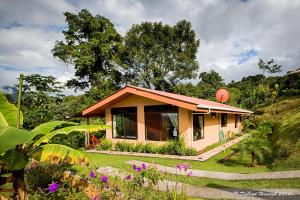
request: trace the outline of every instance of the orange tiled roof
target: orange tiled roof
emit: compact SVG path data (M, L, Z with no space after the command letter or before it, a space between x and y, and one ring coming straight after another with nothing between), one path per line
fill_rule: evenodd
M193 104L202 105L213 108L214 107L218 107L227 109L231 109L236 111L248 113L252 113L252 112L247 110L224 104L221 103L208 100L191 97L177 94L173 93L155 90L149 89L133 86L126 86L128 87L137 88L135 89L143 90L149 92L158 94L164 96L179 100L188 102Z
M82 111L81 111L79 115L84 116L96 116L100 114L104 114L106 108L115 103L122 100L130 95L136 95L155 100L165 103L173 105L198 112L209 112L207 111L216 112L224 112L245 114L246 113L253 113L250 111L239 108L216 102L182 95L166 92L155 90L138 87L129 85L119 90L113 94L88 107Z

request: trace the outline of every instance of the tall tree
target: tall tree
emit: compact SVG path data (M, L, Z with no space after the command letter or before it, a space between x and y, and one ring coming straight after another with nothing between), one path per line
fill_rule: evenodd
M31 129L36 126L47 121L52 120L58 116L56 113L58 105L62 102L63 96L61 93L63 88L61 83L57 81L55 77L51 76L42 76L38 74L33 74L24 77L23 91L22 100L22 106L23 112L25 117L23 125L25 129ZM63 117L62 115L58 117Z
M165 25L161 23L153 23L147 22L137 25L133 25L127 33L125 37L123 53L122 55L123 65L127 79L126 82L131 84L159 90L169 91L173 86L181 81L187 80L195 77L198 69L198 64L196 60L196 55L199 44L199 40L196 39L196 35L191 26L190 22L183 20L173 26Z
M63 33L65 37L64 41L57 41L55 46L52 50L54 57L58 57L61 61L75 66L75 78L67 82L67 86L77 89L84 89L89 87L94 88L93 91L97 90L97 92L102 91L97 84L100 76L102 82L109 82L112 91L118 86L121 80L121 74L117 68L116 61L118 57L117 54L122 44L122 38L115 29L113 24L105 17L98 15L94 16L87 10L83 9L77 14L66 12L64 13L68 27ZM100 98L106 95L100 92ZM111 91L106 91L110 93Z
M260 70L262 70L264 75L265 72L271 73L270 74L279 72L283 71L281 69L282 66L277 64L274 64L274 59L272 59L269 61L265 62L261 59L259 59L258 65Z
M225 85L224 81L223 83L223 78L216 71L212 70L208 71L210 72L202 72L199 76L200 81L199 82L196 86L200 89L201 93L199 97L202 98L213 100L215 100L215 94L217 90L221 87Z

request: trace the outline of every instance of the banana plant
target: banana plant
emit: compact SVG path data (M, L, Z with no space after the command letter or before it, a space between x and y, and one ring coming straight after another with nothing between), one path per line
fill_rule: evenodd
M88 165L88 160L84 152L79 150L76 150L65 145L51 143L51 139L60 135L65 135L86 132L92 132L104 130L110 126L104 125L82 125L73 122L59 121L54 121L42 124L31 131L16 128L18 111L14 105L8 102L5 96L0 91L0 173L7 172L12 172L13 187L16 198L22 200L27 198L27 192L24 180L24 169L31 159L39 161L49 161L53 163L57 163L63 161L71 164ZM20 117L21 127L23 117L21 112Z

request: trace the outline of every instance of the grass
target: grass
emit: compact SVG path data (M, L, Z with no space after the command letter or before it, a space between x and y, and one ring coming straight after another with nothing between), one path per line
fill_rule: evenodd
M236 181L206 178L179 176L168 174L166 179L172 180L176 180L193 185L199 186L203 186L217 188L224 188L228 187L249 189L256 188L262 189L263 188L300 188L300 178L290 179L264 180L238 180ZM121 169L127 171L132 171L132 167L124 162L131 160L138 160L150 162L154 162L163 165L174 166L179 163L182 163L182 161L169 159L164 159L140 157L129 156L109 155L104 154L88 153L88 156L90 160L90 168L94 168L106 166L110 166ZM213 171L241 172L260 172L269 171L268 169L262 166L251 167L241 166L238 167L234 165L228 166L216 163L214 161L218 159L213 159L210 161L203 162L191 161L186 163L191 164L193 169L201 169ZM76 166L76 169L80 175L88 175L90 169L80 166ZM223 152L216 156L219 158L230 152L228 150L227 152Z
M275 104L259 109L263 114L257 117L257 121L265 120L269 120L273 121L276 125L274 129L273 134L271 139L272 143L272 147L274 150L274 155L275 161L273 164L273 168L279 170L300 169L300 136L299 132L300 128L300 96L295 96L291 97L282 97L276 100Z
M222 145L223 144L225 143L223 142L219 142L212 144L208 146L202 150L201 150L197 153L201 154L205 152L209 151L217 147ZM230 139L228 139L224 142L228 142L232 140L234 138Z
M194 161L185 161L172 159L160 158L139 157L131 156L115 155L111 155L92 153L87 154L90 161L90 167L96 167L107 166L107 165L125 170L129 170L130 166L124 162L131 160L137 160L155 163L172 167L176 166L176 164L181 163L186 163L190 165L194 169L206 170L211 171L231 172L240 173L246 173L267 172L271 170L264 166L257 165L256 167L248 167L247 164L250 163L250 157L246 157L243 162L239 160L238 156L235 156L223 164L218 163L216 162L232 152L232 149L238 145L233 145L233 146L204 162Z

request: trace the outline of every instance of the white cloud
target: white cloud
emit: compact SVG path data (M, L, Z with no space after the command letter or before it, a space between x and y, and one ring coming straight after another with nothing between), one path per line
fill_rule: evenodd
M64 39L60 29L65 25L63 12L68 11L74 12L86 8L94 14L102 15L110 19L123 36L133 23L134 25L143 21L159 21L174 25L178 20L185 19L190 21L200 40L200 46L198 56L201 72L213 69L221 73L227 82L258 73L257 62L260 57L266 60L273 58L284 67L283 73L300 66L300 42L299 38L300 32L300 1L292 0L279 0L275 1L269 0L251 0L244 2L236 0L206 0L202 1L192 0L155 0L151 1L143 0L127 0L119 1L115 0L81 1L49 1L43 0L17 1L0 1L0 65L7 68L0 68L1 76L0 85L13 82L8 76L14 77L17 72L23 71L29 73L38 72L55 75L64 82L74 74L72 66L67 67L52 56L51 51L56 40ZM258 55L250 57L240 64L238 63L239 55L253 49ZM7 67L13 67L15 71L8 71ZM7 78L2 78L3 73Z

